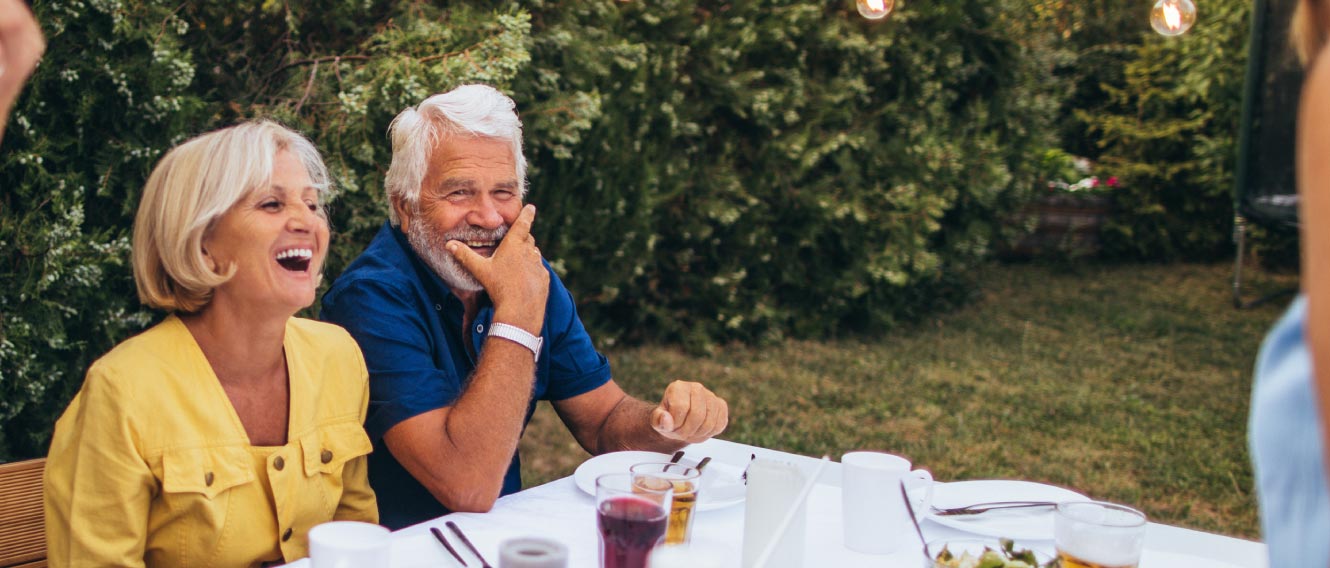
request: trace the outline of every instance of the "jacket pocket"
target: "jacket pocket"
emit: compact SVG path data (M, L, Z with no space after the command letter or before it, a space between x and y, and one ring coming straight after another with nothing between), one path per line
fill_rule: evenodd
M230 448L193 448L170 450L163 453L163 468L162 491L169 494L197 493L209 500L232 488L255 481L254 474L248 463L250 457L242 449Z
M340 475L343 467L350 460L369 454L372 450L372 444L360 423L356 422L343 422L321 426L300 439L306 477L318 474Z

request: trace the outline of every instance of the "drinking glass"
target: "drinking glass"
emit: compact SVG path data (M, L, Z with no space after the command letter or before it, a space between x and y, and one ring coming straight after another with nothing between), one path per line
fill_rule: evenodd
M665 541L666 545L685 544L690 540L693 515L700 487L701 471L695 468L676 463L662 463L643 463L632 466L629 471L634 475L634 485L645 488L659 488L670 485L673 489L671 506Z
M1063 568L1137 568L1142 553L1147 519L1143 513L1129 507L1112 503L1091 501L1062 502L1056 506L1054 526L1055 544Z
M645 568L652 549L663 540L669 516L673 488L670 484L657 488L635 486L632 473L614 473L599 476L596 480L597 521L600 534L600 568Z

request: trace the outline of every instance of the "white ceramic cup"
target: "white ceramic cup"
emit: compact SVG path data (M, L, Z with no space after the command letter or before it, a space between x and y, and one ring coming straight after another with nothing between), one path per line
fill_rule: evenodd
M375 524L351 521L332 521L315 526L309 533L311 568L388 568L390 564L390 531L386 528Z
M887 554L892 553L913 542L917 547L917 537L902 497L901 484L903 480L913 495L918 493L917 487L924 486L924 496L921 502L911 502L916 511L925 510L932 501L933 477L927 470L911 470L911 463L907 458L879 452L860 451L847 453L842 456L842 500L844 541L846 546L855 551L872 554Z

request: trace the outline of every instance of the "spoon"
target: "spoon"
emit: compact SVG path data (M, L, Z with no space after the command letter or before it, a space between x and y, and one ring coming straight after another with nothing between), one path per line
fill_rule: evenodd
M675 452L669 461L670 464L677 464L684 454L684 450L680 450ZM668 466L662 468L662 472L669 470Z
M914 527L927 554L927 543L917 519L907 492L904 481L901 481L900 487L903 500L910 519Z

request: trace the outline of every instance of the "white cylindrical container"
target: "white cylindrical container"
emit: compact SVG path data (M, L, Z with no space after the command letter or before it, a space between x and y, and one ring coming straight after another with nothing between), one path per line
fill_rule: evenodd
M566 546L559 542L549 539L534 537L520 537L503 541L500 546L499 555L499 568L566 568L568 561L568 550Z

